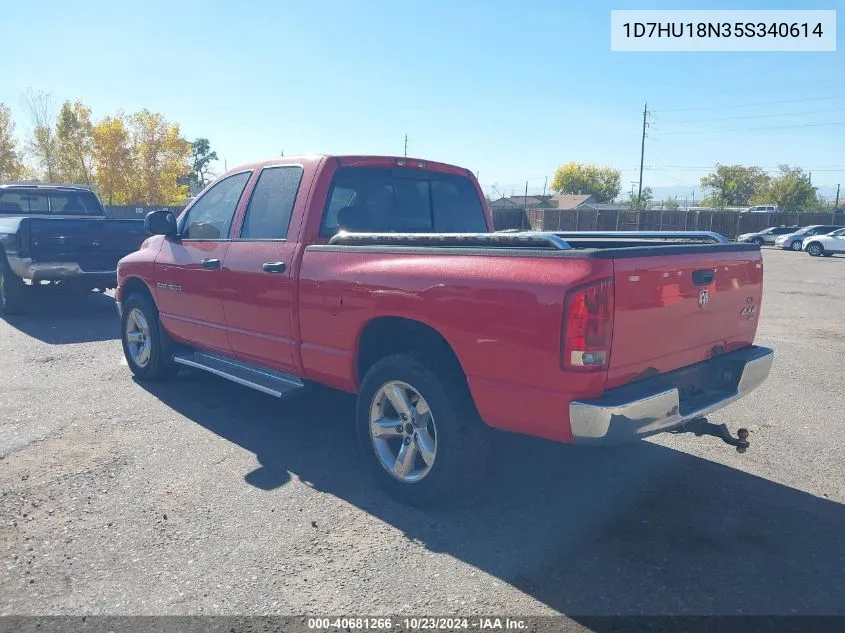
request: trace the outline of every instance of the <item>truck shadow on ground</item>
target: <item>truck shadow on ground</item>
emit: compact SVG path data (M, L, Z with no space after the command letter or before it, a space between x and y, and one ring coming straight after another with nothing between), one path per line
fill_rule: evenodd
M27 335L49 344L56 345L93 342L117 339L120 335L119 322L113 297L108 295L94 292L82 293L73 293L50 288L28 290L26 305L20 314L1 317L11 326Z
M386 496L374 484L362 464L351 423L353 399L345 394L323 391L281 402L210 376L183 373L176 381L143 387L169 406L219 436L255 454L261 467L243 475L252 486L270 491L288 483L292 473L321 492L332 494L390 524L431 551L445 553L500 579L552 608L599 630L605 627L588 616L611 614L845 614L841 591L845 583L845 506L731 468L650 443L603 449L576 448L513 435L498 437L500 446L484 487L466 504L450 509L425 511L403 505ZM209 477L241 475L237 473L209 473Z

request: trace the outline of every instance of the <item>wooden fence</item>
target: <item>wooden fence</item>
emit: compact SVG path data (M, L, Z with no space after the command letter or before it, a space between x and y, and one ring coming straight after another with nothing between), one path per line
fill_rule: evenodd
M496 210L492 213L496 230L515 229L544 231L635 230L703 230L717 232L733 240L739 234L759 231L772 226L803 226L816 224L845 225L845 212L829 213L775 213L761 214L722 211L630 211L579 209L571 210L538 209L529 211L515 210Z

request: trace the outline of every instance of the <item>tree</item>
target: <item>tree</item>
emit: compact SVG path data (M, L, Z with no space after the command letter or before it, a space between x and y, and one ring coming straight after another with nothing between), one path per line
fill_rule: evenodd
M701 178L701 186L708 190L708 194L702 202L707 206L719 207L734 206L748 206L752 198L768 184L769 178L762 169L756 166L747 167L739 165L725 165L717 164L713 172Z
M787 165L779 165L780 176L770 179L765 188L758 192L752 202L756 204L776 203L780 210L788 212L799 210L807 210L816 208L820 205L816 194L817 188L811 185L808 177L800 167L792 168Z
M629 194L629 199L628 204L631 210L640 211L648 209L650 203L653 198L653 190L649 187L643 187L641 194L639 197L633 194Z
M90 119L91 110L78 101L73 104L66 100L60 111L56 128L56 135L57 165L61 179L67 182L91 184L93 180L93 126Z
M680 205L677 196L672 196L663 201L663 210L675 211L679 209Z
M599 203L611 201L617 197L621 189L621 175L619 171L610 167L579 163L573 161L559 167L554 174L550 188L558 194L573 194L592 195Z
M22 99L24 107L29 114L32 126L32 135L28 142L28 148L35 160L36 167L42 171L41 176L49 181L53 180L58 171L57 158L57 147L55 129L56 123L55 104L52 93L34 90L30 88L25 91Z
M115 204L126 204L128 200L128 180L131 164L130 136L123 115L119 113L116 117L106 117L92 127L92 137L93 163L95 178L100 196L110 205Z
M178 124L167 122L161 114L145 109L129 117L130 145L132 152L132 177L128 183L129 202L150 205L178 204L189 195L188 186L177 184L177 179L190 171L189 160L191 152L191 144L181 137Z
M0 180L15 180L20 179L23 175L23 166L17 151L17 144L14 134L15 126L11 116L11 109L5 104L0 102Z
M209 164L218 160L217 152L211 150L209 140L205 138L199 138L191 143L191 172L189 176L191 189L192 192L198 192L204 188L208 182L214 175Z

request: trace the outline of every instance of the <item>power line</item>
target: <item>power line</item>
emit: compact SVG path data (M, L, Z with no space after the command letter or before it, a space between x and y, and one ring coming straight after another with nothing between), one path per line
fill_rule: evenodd
M824 113L845 111L845 108L830 108L832 109L803 111L782 113L757 114L726 117L672 121L668 122L671 124L683 124L707 122L719 122L727 120L755 119L762 118L769 118L785 116L794 116L812 114L820 114Z
M747 104L733 104L717 106L706 106L691 108L672 109L660 110L659 113L668 112L687 112L707 110L716 110L721 109L753 107L760 106L813 101L832 100L845 98L845 95L833 95L835 96L815 97L810 97L798 99L783 100L753 103Z
M752 128L728 129L689 131L678 131L660 132L660 134L667 135L689 135L704 134L746 132L785 129L792 129L814 127L821 127L845 125L845 121L827 122L807 124L772 126L768 126Z

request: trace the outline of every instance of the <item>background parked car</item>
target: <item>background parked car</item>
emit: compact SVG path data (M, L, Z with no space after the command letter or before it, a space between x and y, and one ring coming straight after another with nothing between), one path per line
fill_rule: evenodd
M794 233L801 227L795 226L780 226L778 227L771 227L758 232L741 234L737 238L737 242L755 243L760 245L767 244L774 244L778 236Z
M838 225L812 225L804 227L793 233L781 236L776 238L775 245L788 250L801 251L803 246L803 242L805 238L818 235L824 235L845 227Z
M778 212L778 206L773 204L769 204L765 205L760 205L752 206L744 210L743 212L756 213L774 213Z
M837 253L845 254L845 228L823 235L810 236L804 239L802 248L812 256L823 256L830 257Z

